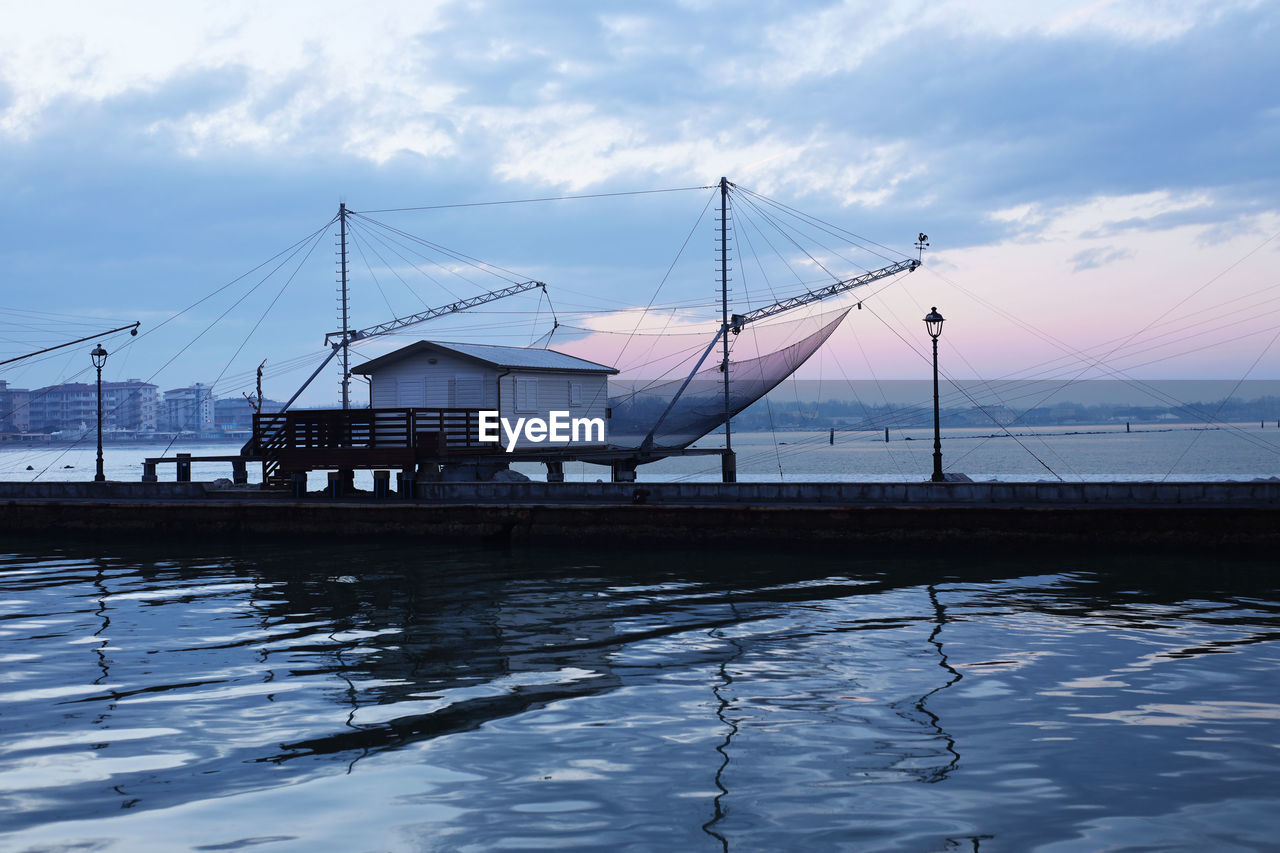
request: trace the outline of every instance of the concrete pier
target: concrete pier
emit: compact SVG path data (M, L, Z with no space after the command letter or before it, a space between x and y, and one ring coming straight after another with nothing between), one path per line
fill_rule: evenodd
M10 533L206 537L215 539L296 537L456 539L517 543L585 541L703 546L844 546L864 543L1154 545L1213 549L1238 546L1273 547L1280 543L1280 479L1243 482L953 483L415 483L412 500L391 492L295 497L248 488L202 483L0 483L0 532Z

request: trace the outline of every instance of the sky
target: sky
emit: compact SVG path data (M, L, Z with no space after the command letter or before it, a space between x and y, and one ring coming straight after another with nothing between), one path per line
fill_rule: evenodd
M141 320L142 335L108 337L107 379L144 378L166 389L211 381L220 395L240 395L265 359L267 396L288 397L325 354L324 335L338 327L331 223L341 201L353 209L351 325L361 328L519 280L543 280L549 289L492 304L488 311L363 344L353 364L419 337L530 345L560 321L551 346L647 375L671 369L717 327L719 312L714 183L733 181L733 309L740 311L910 256L918 232L930 235L922 269L790 317L787 323L735 341L736 352L798 337L841 309L855 308L801 377L927 379L930 347L920 319L934 305L948 319L938 346L944 378L1280 379L1280 50L1280 5L1263 2L724 2L701 0L638 3L459 0L365 3L4 3L0 50L0 258L7 280L0 306L0 359ZM22 388L91 377L87 344L1 368L0 378ZM331 367L301 399L314 405L337 399L338 376ZM813 217L803 238L762 197ZM434 207L565 196L597 197L529 204ZM457 253L439 267L426 263L427 245L406 235ZM479 272L456 255L494 265Z

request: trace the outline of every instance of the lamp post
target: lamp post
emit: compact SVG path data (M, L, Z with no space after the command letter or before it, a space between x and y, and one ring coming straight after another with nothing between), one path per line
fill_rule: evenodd
M924 320L927 331L932 339L933 351L933 392L934 414L934 433L933 472L930 481L937 482L945 482L945 477L942 471L942 458L940 437L939 399L938 376L938 340L945 319L938 312L934 306Z
M95 482L104 482L102 434L102 370L109 353L99 344L90 353L93 364L97 371L97 461Z

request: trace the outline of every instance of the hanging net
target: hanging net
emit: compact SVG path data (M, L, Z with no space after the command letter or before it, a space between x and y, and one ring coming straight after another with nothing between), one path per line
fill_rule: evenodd
M682 390L686 376L610 397L609 444L624 449L640 449L652 430L652 449L683 449L726 422L725 386L720 361L714 353L707 358L714 363L699 370ZM798 369L832 334L849 312L845 309L815 332L784 348L750 359L729 361L728 413L736 415L758 400Z

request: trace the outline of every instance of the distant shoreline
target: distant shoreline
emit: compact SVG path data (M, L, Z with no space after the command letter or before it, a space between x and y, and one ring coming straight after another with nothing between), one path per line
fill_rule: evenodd
M0 450L9 448L18 449L26 449L55 448L62 449L79 446L96 446L96 435L91 433L77 440L57 439L13 439L0 441ZM151 445L166 446L171 445L171 440L164 438L145 438L131 439L109 438L104 436L103 447L125 447ZM223 445L242 445L249 439L245 438L182 438L172 441L173 447L216 444Z

